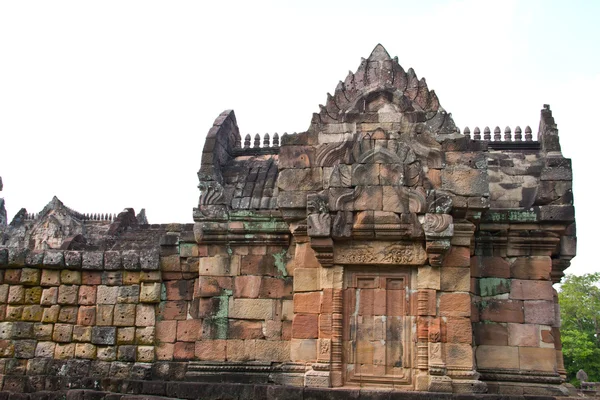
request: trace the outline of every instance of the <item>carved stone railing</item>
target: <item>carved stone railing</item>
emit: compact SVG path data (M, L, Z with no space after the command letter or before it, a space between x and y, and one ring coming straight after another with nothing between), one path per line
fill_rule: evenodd
M271 141L271 136L266 132L262 137L262 141L259 133L255 134L253 141L250 133L246 135L243 142L239 141L235 143L234 156L245 155L252 155L275 154L279 154L280 138L278 133L274 134ZM282 138L288 135L287 133L283 133Z
M476 126L473 131L471 137L471 131L469 127L465 127L463 131L464 136L475 141L484 141L488 143L488 147L495 150L538 150L540 147L540 143L536 140L534 142L531 128L527 125L524 131L524 135L520 126L516 126L514 130L514 135L510 127L507 126L504 130L503 135L500 127L496 126L493 131L487 126L483 129L483 137L479 127ZM461 132L457 127L457 133Z

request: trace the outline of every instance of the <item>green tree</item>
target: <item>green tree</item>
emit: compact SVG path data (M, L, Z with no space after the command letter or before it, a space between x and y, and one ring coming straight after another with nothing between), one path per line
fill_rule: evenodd
M575 377L578 370L582 369L586 371L590 381L600 381L600 273L591 273L580 276L567 275L559 290L559 300L561 312L561 335L564 359L568 380L575 385L579 383Z

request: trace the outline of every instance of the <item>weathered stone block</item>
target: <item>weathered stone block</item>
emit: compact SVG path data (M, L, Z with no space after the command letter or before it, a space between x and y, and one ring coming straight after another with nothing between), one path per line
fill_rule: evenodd
M117 329L117 345L133 344L134 343L135 333L135 329L137 328L131 327L122 327Z
M212 361L226 361L227 348L230 341L220 340L204 340L202 341L197 341L194 345L194 351L195 355L199 360ZM233 340L231 342L235 341Z
M300 292L315 291L320 288L320 273L319 269L315 268L300 268L296 267L294 271L293 286L294 292Z
M73 325L69 324L55 324L52 337L53 341L61 343L67 343L72 341L72 337Z
M122 257L119 251L107 251L105 252L104 253L104 269L107 270L117 270L121 269L122 264L121 263L121 259Z
M539 347L540 329L539 325L531 324L520 324L511 323L507 324L508 330L508 346L529 347Z
M103 327L99 326L94 326L92 329L91 343L98 345L116 345L116 327L107 326Z
M525 322L524 317L523 301L515 300L491 299L479 302L480 310L480 318L482 321L503 322L510 322L521 323Z
M483 170L461 167L447 167L441 171L442 185L442 189L458 195L469 196L484 196L489 195L489 187L487 171Z
M160 302L161 298L161 284L157 282L142 282L140 288L139 301L142 303L156 303Z
M86 359L87 359L91 360L96 358L96 346L92 344L88 343L77 343L75 346L75 358Z
M475 336L475 344L479 345L508 346L508 333L507 324L503 323L498 323L487 322L483 323L477 323L473 324Z
M316 361L317 355L317 339L291 339L290 344L290 352L289 356L292 361L300 362L305 361L312 362Z
M292 338L297 339L313 339L318 337L318 329L319 321L318 314L296 314L293 319L292 328Z
M487 256L475 256L470 259L471 275L475 277L486 277L507 278L511 277L511 266L503 257Z
M511 282L510 298L520 300L553 300L554 294L551 281L524 280L514 279Z
M65 305L77 305L78 298L78 294L79 286L75 285L60 285L58 292L58 304Z
M78 342L89 342L91 341L91 337L92 327L90 326L75 325L73 328L73 341Z
M160 266L160 260L159 253L157 249L150 249L146 250L141 250L139 254L140 260L140 267L142 270L146 270L150 271L154 270L158 270Z
M273 319L275 308L275 300L267 299L231 299L229 302L229 317L239 319L253 319L258 320Z
M134 325L135 321L135 315L136 304L116 304L114 308L113 324L116 326L130 326Z
M21 273L20 282L22 284L26 286L30 286L37 285L40 283L40 271L39 269L29 268L23 268Z
M231 275L230 256L225 256L220 255L212 257L206 257L200 258L199 271L200 275L215 276L224 276Z
M476 364L479 368L486 369L519 369L519 348L515 347L503 346L481 345L476 348Z
M438 290L440 289L441 281L440 268L438 267L423 266L418 268L417 281L417 289L433 289Z
M77 324L82 325L90 326L96 323L96 306L81 306L78 310L77 320Z
M354 210L383 210L383 186L356 186L354 192ZM388 211L396 211L394 210L385 210Z
M533 300L529 301L524 301L524 322L527 323L537 324L548 325L552 326L556 324L556 317L555 306L553 301L540 301Z
M100 251L86 251L82 253L82 269L87 270L103 270L103 265L104 253Z
M53 251L47 250L44 254L44 259L43 264L47 266L57 267L61 267L64 266L64 256L62 251ZM10 261L10 257L11 253L9 251L9 263Z
M82 265L82 253L79 251L65 251L64 253L64 257L65 265L68 267L76 267L80 268Z
M456 267L441 267L441 281L440 285L442 291L453 291L468 292L470 289L470 271L468 268Z
M529 257L519 257L514 261L510 267L511 277L519 279L540 280L549 280L552 267L552 259L548 256L531 256Z
M118 295L119 287L113 286L99 285L97 288L97 304L116 304Z
M37 343L35 353L35 357L49 358L53 358L53 357L55 353L55 345L57 345L53 342L49 341L43 342L41 341Z
M128 285L126 286L122 286L118 287L117 299L117 303L138 303L139 299L140 291L140 285Z
M318 314L320 309L321 299L321 292L298 293L294 294L294 312L299 313L312 314L310 313Z
M60 284L60 271L58 270L43 269L41 275L41 283L39 283L43 286L59 286Z
M155 309L154 305L146 304L137 304L136 307L136 312L135 325L139 327L142 326L154 326L155 322Z
M467 317L471 315L471 296L467 293L447 293L439 295L439 311L441 316L463 317Z
M132 250L128 250L121 253L121 258L122 256L121 263L125 270L131 270L135 271L140 269L139 256L138 251Z
M552 372L556 371L556 353L555 349L547 348L523 347L519 347L519 367L524 370Z
M284 191L301 191L321 190L323 187L323 175L322 168L287 169L280 171L278 177L277 182L278 188Z
M58 318L58 322L73 324L77 323L77 317L78 307L74 306L62 306L60 310ZM25 314L25 309L24 312Z

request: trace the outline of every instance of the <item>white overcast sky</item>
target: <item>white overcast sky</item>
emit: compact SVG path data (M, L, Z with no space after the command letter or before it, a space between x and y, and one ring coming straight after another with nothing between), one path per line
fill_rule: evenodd
M197 175L205 135L220 112L234 108L242 134L303 131L339 80L358 67L361 57L367 57L378 42L407 69L411 67L436 91L441 103L460 127L530 126L536 134L542 105L550 104L559 127L563 154L573 159L575 200L578 222L579 254L568 273L600 271L594 252L598 202L592 159L599 159L598 96L600 92L600 2L594 1L333 1L76 1L0 1L0 169L9 221L21 207L36 213L56 194L67 206L84 213L116 213L126 207L145 208L151 223L192 222L192 208L198 203Z

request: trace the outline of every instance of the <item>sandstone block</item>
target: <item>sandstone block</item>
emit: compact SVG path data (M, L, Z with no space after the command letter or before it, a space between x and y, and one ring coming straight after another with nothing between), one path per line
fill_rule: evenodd
M87 326L75 325L73 328L73 341L78 342L90 342L91 340L91 336L92 328L91 326Z
M246 340L255 339L264 339L263 322L259 321L243 320L230 320L228 326L228 337L234 339L242 339Z
M23 268L21 273L20 282L22 284L27 286L38 285L40 282L40 271L39 269L29 268Z
M174 345L173 343L158 343L155 347L156 359L160 361L168 361L173 359Z
M87 285L97 285L101 284L101 281L102 273L97 271L82 271L81 276L82 280L82 284Z
M232 285L233 278L229 277L209 277L201 276L199 279L199 286L197 295L200 297L218 296L222 294L224 290L232 290L233 284Z
M140 282L141 273L138 271L123 271L122 276L124 286L125 285L138 285Z
M142 282L140 288L139 301L142 303L159 303L161 299L161 284L158 282Z
M447 167L441 171L442 189L458 195L467 196L484 196L489 195L489 186L487 172L488 171L459 166L458 166L456 167Z
M53 341L61 343L67 343L72 341L72 337L73 325L67 324L55 324L52 337Z
M474 323L475 343L477 345L483 345L504 346L508 346L508 333L507 324L503 323L495 323L488 322L484 323Z
M60 309L60 306L56 305L52 305L51 307L45 308L44 309L42 317L42 322L51 323L57 322ZM8 309L7 312L8 314Z
M423 266L418 268L417 281L417 289L433 289L438 290L440 289L441 281L440 268L427 266Z
M473 256L470 262L472 276L477 277L485 277L508 278L511 276L510 268L511 268L510 264L502 257L490 256Z
M190 342L194 342L200 339L201 335L202 328L202 324L201 320L186 320L182 321L177 321L177 341Z
M136 346L130 345L119 345L117 348L117 360L124 362L132 362L136 361Z
M96 358L96 346L92 344L88 343L77 343L75 346L75 358L85 359L89 359L91 360Z
M524 322L528 323L546 325L553 326L557 323L556 318L555 306L553 301L538 301L532 300L530 301L524 301Z
M65 305L77 305L78 298L78 294L79 286L77 285L60 285L58 292L58 304Z
M166 256L166 255L160 257L160 261L161 271L166 272L178 272L182 271L181 263L179 254L175 254ZM170 236L172 235L167 235Z
M153 362L155 358L155 355L154 346L138 346L137 349L137 353L136 357L138 362Z
M272 319L274 314L275 300L267 299L233 299L229 301L229 317L237 319L258 319L256 320Z
M439 311L441 316L456 317L466 317L470 316L471 312L471 296L467 293L446 293L439 296Z
M81 273L80 271L68 270L62 270L60 274L61 283L64 285L77 285L81 284Z
M200 275L207 276L227 276L232 274L230 263L230 256L225 256L219 255L212 257L204 257L200 258L199 271Z
M195 351L195 355L199 360L214 361L226 361L227 347L229 341L225 340L204 340L202 341L197 341L194 346ZM233 340L230 342L234 342Z
M154 326L155 322L155 309L154 305L144 304L137 304L136 307L136 312L135 325L139 327L140 326Z
M64 253L64 257L65 265L68 267L81 267L82 263L82 255L80 251L65 251Z
M445 267L469 267L471 262L470 257L470 251L469 247L463 246L452 246L444 258L443 265Z
M174 346L174 350L173 355L174 360L190 360L194 359L195 347L195 343L185 342L176 342Z
M96 287L94 286L80 286L78 297L78 304L83 305L92 305L96 304Z
M125 270L131 270L135 271L140 269L139 258L139 253L134 250L130 250L126 251L123 251L121 255L122 256L121 263Z
M449 317L446 321L446 334L448 343L460 343L471 344L473 339L472 326L470 319L466 318L455 318Z
M318 314L320 309L321 301L321 292L298 293L294 294L294 312L297 313L314 314Z
M101 361L112 361L116 360L117 353L117 349L116 346L98 346L97 349L97 359Z
M120 271L104 271L103 273L102 271L101 283L104 285L114 286L117 285L122 285L123 283L123 273Z
M75 344L73 343L57 343L55 347L55 351L54 358L57 359L70 359L74 357L75 348Z
M511 275L514 278L520 279L543 280L549 280L552 267L552 259L548 256L533 256L529 257L520 257L516 259L510 267Z
M498 368L503 369L519 369L519 348L515 347L503 346L481 345L476 348L476 363L479 368L486 369L494 369Z
M117 303L138 303L139 299L140 289L140 285L127 285L118 287L117 299Z
M108 326L104 327L98 326L94 326L92 328L91 343L98 345L116 345L116 328Z
M492 299L480 302L480 319L484 321L503 322L507 322L524 323L524 316L523 301L513 300Z
M318 314L296 314L293 319L292 328L292 337L296 339L313 339L318 337L318 333L319 321Z
M140 268L145 271L159 270L160 263L159 254L157 249L149 249L145 250L141 250L139 254L140 260Z
M383 210L383 186L355 186L355 191L354 210ZM388 211L395 211L393 210L385 210Z
M120 252L116 251L107 251L105 252L104 253L104 269L107 270L117 270L121 269L122 266L121 261L121 256Z
M100 305L100 304L96 306L96 324L100 326L108 326L113 324L113 317L114 305Z
M282 362L290 360L290 342L286 341L257 340L256 340L256 357L257 361L267 361Z
M164 320L185 320L187 317L188 306L187 302L183 301L178 301L176 302L172 301L168 301L160 304L158 311L159 316ZM201 299L199 308L202 309L203 302L201 301L205 299ZM210 316L208 315L202 315L205 316Z
M17 285L15 286L10 286L9 289L8 294L8 298L7 300L8 304L23 304L24 302L25 288L21 285Z
M539 325L531 324L522 324L508 323L508 346L529 347L539 347L539 342L540 332Z
M156 338L158 342L165 343L173 343L176 341L177 327L177 321L171 320L165 320L163 321L158 321L156 325Z
M134 325L135 321L136 309L136 304L117 304L114 306L113 323L116 326L130 326Z
M97 304L117 304L117 299L119 287L113 286L99 285L97 288Z
M553 372L557 370L556 359L556 350L552 348L521 347L520 347L519 350L519 365L522 370Z
M50 324L34 324L33 327L33 331L34 337L38 340L52 340L52 330L54 329L54 325ZM1 332L1 327L0 329L0 334Z
M55 351L55 343L50 341L43 342L41 341L37 343L37 344L35 352L35 357L48 358L53 358Z
M319 289L320 285L319 281L320 275L318 268L305 268L297 267L294 271L294 277L293 284L294 292L302 292L315 291Z
M317 339L291 339L290 344L290 352L289 356L292 361L299 362L312 362L316 361L317 357Z
M63 306L60 310L58 318L58 322L73 324L77 322L78 307L74 306ZM24 315L25 313L25 308L24 310ZM40 314L41 316L41 311Z
M255 360L256 356L256 340L237 340L227 340L226 353L227 361L251 361Z
M51 287L49 288L43 289L42 294L42 296L40 302L41 305L50 305L57 304L58 300L58 288L56 287Z
M322 168L304 168L300 169L287 169L280 171L277 181L278 188L284 191L302 191L321 190L323 187L323 175Z
M60 267L64 266L64 256L62 251L52 251L48 250L44 252L44 258L43 263L44 265L56 267ZM10 259L10 255L9 253L9 257Z
M12 338L13 324L12 322L0 322L0 339L10 339Z
M448 267L441 267L441 281L440 285L442 291L457 291L468 292L470 289L470 271L468 268Z
M96 306L81 306L78 310L77 320L77 324L82 325L90 326L95 324L96 320Z
M511 285L510 298L520 300L553 300L554 294L551 281L524 280L516 279L512 279Z
M42 288L38 286L36 287L26 287L24 291L24 303L27 304L32 304L36 305L40 303L41 298L42 294Z
M99 251L86 251L82 253L82 269L87 270L103 270L103 260L104 256L103 252Z
M155 331L156 331L155 327L144 327L140 328L135 328L135 343L139 345L153 345L155 341Z
M1 286L0 284L0 303L6 303L8 298L9 287L10 286L6 284L2 284Z
M262 280L260 276L248 275L239 276L234 279L234 297L239 298L255 298L259 297L259 293Z

